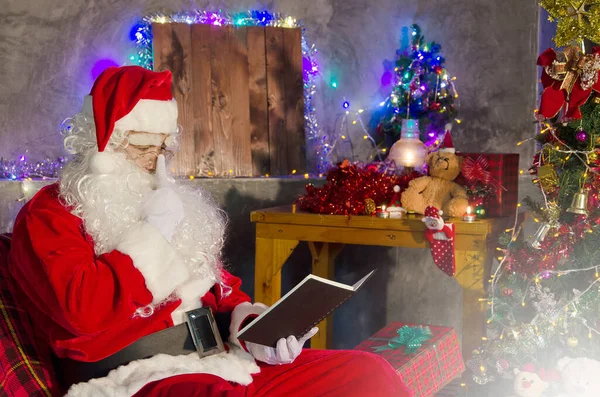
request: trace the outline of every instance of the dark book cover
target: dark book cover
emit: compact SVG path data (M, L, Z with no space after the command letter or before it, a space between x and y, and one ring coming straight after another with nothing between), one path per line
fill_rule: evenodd
M311 329L335 310L348 299L355 294L360 287L371 277L375 269L352 286L347 285L312 275L308 276L288 293L239 332L238 339L248 342L274 347L279 339L294 335L298 340Z

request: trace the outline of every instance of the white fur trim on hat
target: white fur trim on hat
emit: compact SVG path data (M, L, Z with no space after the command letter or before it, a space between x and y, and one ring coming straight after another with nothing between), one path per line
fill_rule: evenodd
M439 152L448 153L454 153L456 152L455 148L441 148L440 147Z
M154 133L176 133L178 129L177 118L178 120L178 111L177 104L175 100L164 101L156 100L141 99L135 106L129 114L116 121L114 128L123 131L140 131ZM84 97L82 112L93 116L93 110L92 97L88 95Z

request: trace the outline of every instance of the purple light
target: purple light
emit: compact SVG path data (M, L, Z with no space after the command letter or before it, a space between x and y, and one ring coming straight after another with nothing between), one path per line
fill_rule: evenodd
M22 162L26 160L26 157L23 155L19 157L19 160Z
M391 84L393 80L393 76L391 72L392 71L387 71L385 72L384 72L381 78L381 85L383 86L387 86Z
M115 66L119 66L119 64L115 61L111 59L105 58L106 59L101 59L97 61L96 62L93 66L91 70L91 76L93 81L95 81L98 76L105 70L110 67Z
M431 136L433 138L435 135L435 133L431 132L428 134L430 138Z
M423 92L424 91L428 88L424 85L421 85L420 88Z

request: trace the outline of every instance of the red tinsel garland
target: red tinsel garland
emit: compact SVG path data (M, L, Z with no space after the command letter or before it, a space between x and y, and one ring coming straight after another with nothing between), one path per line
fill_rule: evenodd
M300 209L315 213L341 215L356 215L363 214L365 210L365 199L372 199L377 205L388 204L394 193L393 189L395 185L399 185L402 192L411 180L423 175L414 171L399 176L387 171L379 164L350 164L347 160L327 172L325 186L318 188L309 183L306 187L306 194L298 199L296 203Z

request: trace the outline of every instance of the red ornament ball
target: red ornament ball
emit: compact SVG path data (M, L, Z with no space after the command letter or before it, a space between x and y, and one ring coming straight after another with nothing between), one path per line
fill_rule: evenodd
M512 289L505 287L504 289L503 287L502 294L507 297L508 297L512 296L514 291Z

